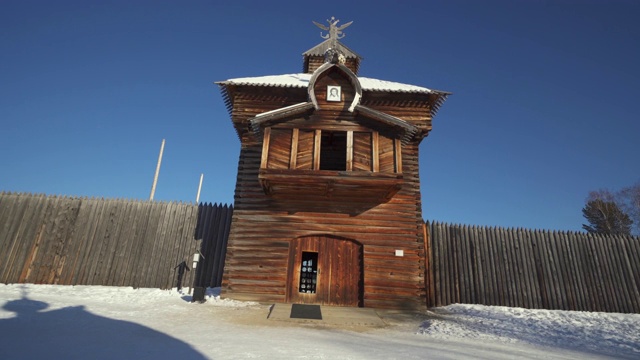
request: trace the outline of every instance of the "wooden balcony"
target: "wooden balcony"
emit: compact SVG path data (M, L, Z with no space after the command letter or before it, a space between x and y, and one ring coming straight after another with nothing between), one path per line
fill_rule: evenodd
M342 202L354 201L363 202L386 202L399 191L403 183L403 174L360 171L299 170L283 169L260 169L259 179L265 193L270 196L277 199L316 200L322 200L331 199Z

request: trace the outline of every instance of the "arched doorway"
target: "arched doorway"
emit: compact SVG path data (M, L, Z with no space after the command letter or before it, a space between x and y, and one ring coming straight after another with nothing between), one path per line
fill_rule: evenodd
M363 306L363 253L362 244L352 240L326 235L302 237L292 240L290 244L287 289L287 302L295 303L318 304L341 306Z

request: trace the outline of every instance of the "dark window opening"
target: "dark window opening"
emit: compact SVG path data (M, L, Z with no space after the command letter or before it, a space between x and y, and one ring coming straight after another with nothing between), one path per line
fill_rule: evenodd
M317 278L317 274L318 252L302 252L302 260L300 270L300 275L299 292L304 293L316 293Z
M322 131L321 136L320 161L320 170L346 171L346 155L347 147L346 132L336 131Z

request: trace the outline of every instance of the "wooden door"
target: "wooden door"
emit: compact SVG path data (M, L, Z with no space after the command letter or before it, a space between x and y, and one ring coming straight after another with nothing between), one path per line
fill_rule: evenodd
M362 245L351 240L328 236L309 236L292 240L290 246L287 289L287 301L293 303L320 304L342 306L363 306Z

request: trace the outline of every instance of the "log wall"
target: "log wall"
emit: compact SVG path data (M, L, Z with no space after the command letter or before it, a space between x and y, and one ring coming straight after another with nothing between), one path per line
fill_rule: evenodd
M425 306L426 294L424 288L424 243L422 237L422 222L418 172L418 144L411 144L403 148L402 158L404 181L402 189L387 202L382 204L358 203L361 199L350 201L327 199L310 202L297 198L279 200L266 196L257 180L261 159L262 144L247 133L242 142L235 197L235 204L223 282L223 293L230 298L285 302L287 286L287 269L290 242L298 237L314 235L330 235L354 240L363 244L364 254L364 307L402 308L419 308ZM248 109L249 105L239 104L236 98L236 109ZM404 257L395 257L395 250L404 250Z

